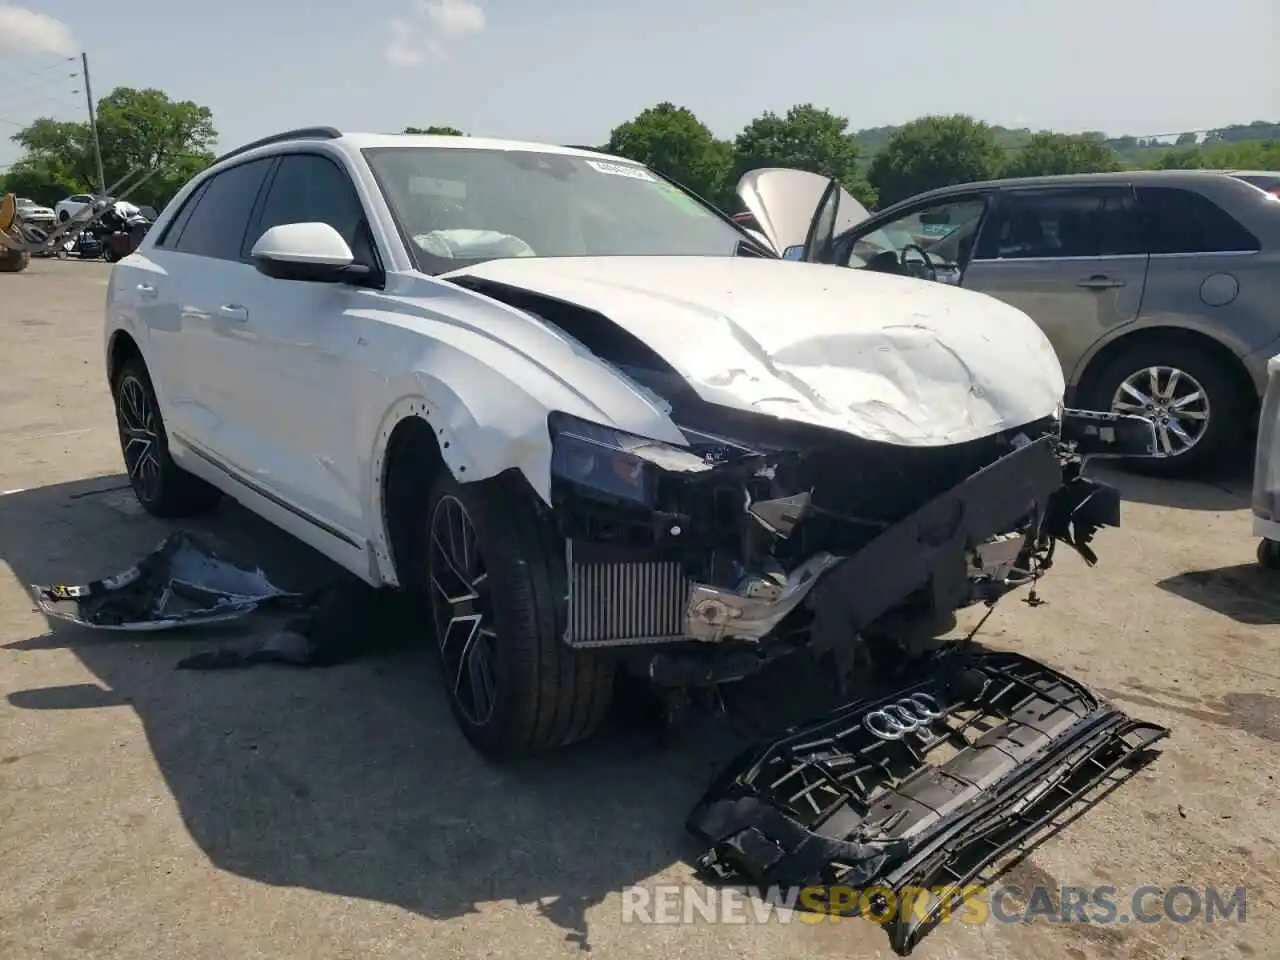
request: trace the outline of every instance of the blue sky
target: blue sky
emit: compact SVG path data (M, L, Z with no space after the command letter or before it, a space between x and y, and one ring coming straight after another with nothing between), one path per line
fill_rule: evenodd
M119 85L152 86L211 107L224 148L282 129L321 123L354 130L397 131L406 125L451 124L472 133L578 143L602 143L611 128L652 103L668 99L691 108L719 135L731 136L760 111L810 101L848 116L855 128L902 122L924 113L964 112L1010 126L1154 134L1280 117L1280 2L1276 0L905 0L791 0L787 3L752 3L747 0L650 0L636 5L582 0L311 0L296 3L268 0L28 0L0 2L0 136L41 114L82 120L84 96L55 51L88 51L95 95ZM5 135L0 142L0 166L17 154Z

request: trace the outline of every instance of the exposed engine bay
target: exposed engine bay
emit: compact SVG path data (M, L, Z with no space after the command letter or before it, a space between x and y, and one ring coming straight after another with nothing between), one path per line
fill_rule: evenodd
M963 444L907 447L867 440L832 429L706 403L646 344L591 310L478 279L454 281L537 315L585 346L665 407L689 443L683 449L553 413L548 424L553 444L551 503L557 527L566 540L568 582L566 643L581 648L617 648L658 686L687 687L739 679L777 657L804 647L846 659L864 636L884 635L906 650L950 627L953 611L978 603L991 604L1010 591L1031 584L1053 564L1055 546L1065 542L1093 565L1091 541L1098 528L1120 524L1119 491L1082 476L1089 456L1151 455L1155 450L1154 429L1146 419L1071 411Z

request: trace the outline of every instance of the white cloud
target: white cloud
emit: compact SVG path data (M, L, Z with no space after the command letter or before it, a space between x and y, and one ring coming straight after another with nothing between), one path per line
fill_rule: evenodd
M387 61L399 65L415 65L430 59L444 58L449 43L483 32L486 26L486 17L482 8L471 0L415 0L407 16L393 18L388 25L390 37L385 53Z
M38 52L69 56L79 52L79 47L69 27L61 21L42 13L22 7L0 3L0 48L20 52Z

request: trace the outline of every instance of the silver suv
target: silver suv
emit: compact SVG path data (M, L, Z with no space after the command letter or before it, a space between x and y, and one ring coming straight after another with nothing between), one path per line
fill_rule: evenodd
M1026 311L1044 329L1058 353L1068 384L1068 403L1084 408L1141 413L1154 417L1166 459L1142 461L1146 469L1172 476L1190 473L1226 455L1256 418L1256 405L1265 387L1267 359L1280 351L1280 172L1200 171L1135 171L1002 180L953 186L918 195L823 236L822 224L842 221L828 205L838 201L841 214L857 203L835 188L794 188L796 171L760 171L739 189L763 228L787 223L790 233L765 229L780 254L790 250L796 257L952 283L995 296ZM814 214L814 195L823 196Z

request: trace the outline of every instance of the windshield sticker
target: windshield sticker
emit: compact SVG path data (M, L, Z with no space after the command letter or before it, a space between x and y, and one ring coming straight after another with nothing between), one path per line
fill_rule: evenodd
M633 164L614 163L605 161L587 160L588 166L600 173L625 177L643 181L657 183L657 179L644 168Z
M466 199L466 182L427 177L410 177L408 182L409 194L417 196L432 196L458 200Z
M710 217L712 214L686 194L669 183L654 180L654 189L660 194L683 212L691 216Z

